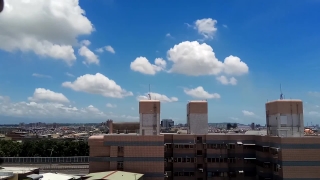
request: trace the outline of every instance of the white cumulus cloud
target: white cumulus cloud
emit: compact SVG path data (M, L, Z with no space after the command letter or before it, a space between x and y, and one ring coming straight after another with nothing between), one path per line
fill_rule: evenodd
M99 61L100 63L98 56L87 47L86 46L82 46L78 51L79 55L84 57L85 59L86 60L82 62L85 64L94 64L99 65Z
M191 41L186 41L180 43L176 45L167 52L168 58L173 64L169 72L176 73L193 76L212 75L217 75L221 73L225 73L229 75L242 75L248 73L249 69L247 65L241 61L239 57L234 56L230 56L225 58L224 62L219 61L216 57L213 51L212 47L205 43L200 44L199 42L195 41L189 42Z
M162 102L174 102L178 101L178 98L176 97L169 97L163 94L156 93L152 92L148 93L146 93L143 95L137 96L137 100L147 100L149 99L148 94L150 94L152 100L160 100Z
M108 104L107 102L106 107L111 108L116 108L117 106L117 105L109 103Z
M205 19L200 19L195 21L195 28L198 32L200 34L206 39L212 39L214 35L214 34L217 30L216 26L217 22L218 21L211 18L203 18Z
M121 88L114 80L112 80L100 73L96 73L95 75L90 74L86 74L77 78L74 82L64 82L61 86L66 87L72 89L75 91L86 92L86 93L102 95L102 96L116 98L122 98L126 96L131 96L134 94L131 92Z
M32 76L40 78L53 78L51 76L42 74L34 73L33 72Z
M116 53L113 47L109 45L107 46L96 49L96 52L103 53L101 52L107 51L113 54L115 54Z
M216 77L216 78L221 84L226 85L236 85L237 83L237 79L233 77L229 78L226 78L228 77L221 75L223 76Z
M44 101L51 102L68 103L69 101L66 96L61 93L59 93L52 91L48 89L40 88L36 88L34 92L33 96L28 98L29 101L38 102L42 102Z
M193 89L189 89L185 88L184 90L185 94L186 94L194 98L201 99L219 99L221 96L217 93L210 93L204 90L205 89L201 86L199 86Z
M167 62L161 58L156 58L154 64L151 64L146 57L138 57L132 62L131 62L130 66L131 70L142 73L143 74L154 75L158 72L164 70L165 70Z
M256 115L252 112L245 110L242 111L243 115L248 116L254 116Z
M0 115L9 117L13 117L30 118L33 120L37 119L37 121L44 120L48 121L49 120L57 122L61 121L66 122L100 122L104 121L107 119L111 119L119 121L125 121L138 120L138 116L124 115L120 115L112 113L107 113L100 110L96 107L92 105L85 107L80 108L75 106L60 104L62 103L53 103L45 102L47 103L31 102L12 102L10 100L6 101L0 101Z
M81 35L89 35L94 29L93 25L85 15L85 11L79 6L79 0L23 0L11 0L6 2L4 10L1 14L0 19L1 28L0 29L0 49L10 52L13 52L17 50L24 52L33 52L40 56L63 60L65 62L69 65L71 65L76 61L73 46L77 44L77 37Z
M76 77L74 75L68 72L65 73L65 74L70 77Z

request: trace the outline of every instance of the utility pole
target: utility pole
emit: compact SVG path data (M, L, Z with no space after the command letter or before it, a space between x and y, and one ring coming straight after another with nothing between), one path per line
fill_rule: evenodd
M50 155L50 171L52 167L52 153L54 149L52 148L47 150L51 150Z

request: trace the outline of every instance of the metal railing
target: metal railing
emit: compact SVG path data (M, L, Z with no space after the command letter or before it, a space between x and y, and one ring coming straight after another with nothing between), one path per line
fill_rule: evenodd
M2 157L4 161L4 163L10 163L14 164L16 163L31 164L35 164L52 163L62 164L65 163L76 163L89 163L89 156L73 156L71 157Z

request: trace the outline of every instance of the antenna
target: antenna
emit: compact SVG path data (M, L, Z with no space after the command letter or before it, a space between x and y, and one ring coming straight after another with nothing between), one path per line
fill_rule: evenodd
M150 85L149 83L149 90L148 97L150 101L151 99L150 86Z
M280 85L280 98L281 100L284 99L282 91L281 83Z

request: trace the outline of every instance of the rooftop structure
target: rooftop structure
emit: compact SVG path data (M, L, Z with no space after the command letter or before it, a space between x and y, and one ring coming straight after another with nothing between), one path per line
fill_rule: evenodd
M207 134L208 132L208 102L206 101L189 101L187 105L187 119L188 129L190 134Z
M268 135L272 136L291 137L300 137L304 136L304 129L303 108L303 104L301 100L295 100L282 99L278 100L269 102L266 103L266 120Z
M22 179L27 177L28 175L33 174L38 174L39 172L39 168L23 167L0 167L0 179L6 179L4 180L11 179Z
M135 173L120 171L109 171L105 172L91 173L83 177L82 178L86 180L138 180L142 179L143 175L144 174Z
M139 102L140 128L140 135L159 135L160 133L160 101L158 100L140 100Z

